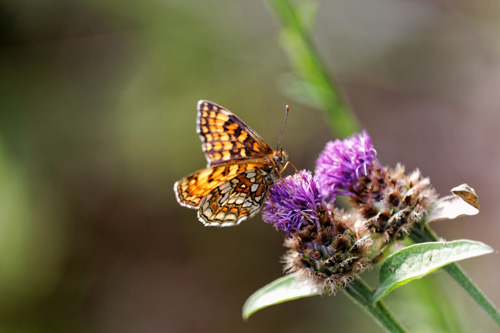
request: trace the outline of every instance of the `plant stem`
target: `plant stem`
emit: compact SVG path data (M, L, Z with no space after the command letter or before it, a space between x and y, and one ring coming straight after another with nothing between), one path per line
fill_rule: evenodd
M321 105L328 114L332 128L340 138L344 138L350 135L354 132L359 132L360 127L356 118L352 111L343 102L338 93L338 90L330 79L326 69L312 41L303 19L301 19L297 5L293 5L289 0L270 0L269 3L278 17L283 27L284 32L293 35L294 39L298 41L288 58L293 62L294 57L300 57L297 66L301 68L295 71L297 75L312 86L316 87L315 94Z
M375 319L380 326L388 332L406 332L402 325L398 322L390 311L381 300L375 303L372 302L373 292L371 288L361 279L358 277L344 289L345 293L349 296Z
M468 277L463 269L456 263L450 263L442 268L473 298L490 316L500 327L500 311L495 306L472 280ZM438 237L426 223L422 229L418 228L413 228L410 237L414 242L418 243L438 241Z

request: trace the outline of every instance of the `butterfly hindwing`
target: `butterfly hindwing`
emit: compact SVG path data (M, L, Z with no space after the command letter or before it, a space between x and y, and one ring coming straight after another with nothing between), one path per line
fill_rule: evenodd
M209 101L201 100L198 104L198 126L197 130L202 142L202 147L208 162L208 166L220 164L229 161L233 161L257 158L261 158L273 153L272 148L252 129L231 112L221 106Z
M266 194L267 189L270 184L266 180L267 172L262 169L250 169L223 183L207 194L201 202L198 212L198 217L205 225L214 226L231 226L236 225L255 214L259 211Z

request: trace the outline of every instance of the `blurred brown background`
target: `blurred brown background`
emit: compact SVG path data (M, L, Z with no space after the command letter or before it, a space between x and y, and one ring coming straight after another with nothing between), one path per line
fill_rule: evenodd
M333 297L316 297L283 304L257 313L246 324L241 321L241 306L252 292L281 275L282 235L257 217L236 228L205 228L196 220L196 212L177 205L172 188L176 180L206 165L195 130L196 102L207 98L229 108L254 128L274 147L277 141L286 103L292 108L282 144L297 167L311 169L325 142L334 138L323 113L286 98L279 88L291 68L277 41L279 26L266 1L228 1L6 0L0 3L0 332L228 332L381 331L372 320L341 293ZM466 182L477 190L482 208L480 215L434 225L442 238L479 240L499 249L500 226L495 208L500 184L500 112L500 6L497 2L384 0L370 1L320 1L314 37L322 56L369 133L384 164L404 163L409 171L419 167L443 196L456 185ZM412 331L433 331L436 310L443 322L458 314L457 331L493 332L498 327L446 274L438 273L424 279L443 302L430 309L419 282L393 292L386 301ZM463 267L492 300L500 307L499 262L497 253L463 262ZM366 277L374 286L377 281L376 270Z

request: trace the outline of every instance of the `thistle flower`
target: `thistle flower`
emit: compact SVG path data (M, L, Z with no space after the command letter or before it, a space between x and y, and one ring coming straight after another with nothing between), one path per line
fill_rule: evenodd
M371 139L367 132L365 130L360 134L356 134L342 141L338 140L328 142L316 162L316 168L315 172L318 176L318 179L321 189L323 195L332 199L337 195L352 195L356 190L356 184L361 178L369 175L375 162L379 162L376 158L376 151L373 147Z
M278 182L269 189L268 193L269 197L263 210L263 218L265 222L273 224L275 228L283 230L286 234L285 246L289 249L283 259L285 263L285 271L289 273L296 272L299 276L328 291L334 293L337 287L348 283L356 275L372 264L367 254L371 240L367 235L367 230L364 223L356 223L359 219L340 210L334 210L332 206L326 204L319 188L317 178L312 176L309 171L302 171L292 176L285 178L284 182Z
M277 230L280 229L284 231L289 238L303 226L313 224L319 227L319 217L328 210L320 193L316 178L308 171L302 171L292 176L286 177L283 181L279 181L268 190L268 198L262 214L264 222L273 224Z
M333 293L338 286L347 284L354 276L380 259L378 254L371 260L369 256L383 248L392 241L408 235L415 223L423 220L437 196L428 178L423 178L418 170L406 176L403 166L398 164L394 169L381 167L367 131L342 141L338 140L328 143L316 162L316 176L307 171L303 171L275 183L268 191L268 195L263 212L264 221L285 232L287 236L285 243L288 250L284 258L286 272L296 272L300 276ZM336 195L349 195L352 208L350 214L332 207Z

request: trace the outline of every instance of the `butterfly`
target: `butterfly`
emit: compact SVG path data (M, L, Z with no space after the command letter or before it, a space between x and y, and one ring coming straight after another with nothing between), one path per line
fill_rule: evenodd
M198 210L198 218L205 226L233 226L256 214L260 209L268 189L281 175L288 163L288 154L282 149L274 150L251 128L230 111L210 101L200 100L198 104L197 131L202 142L202 148L208 163L207 168L195 172L181 179L174 184L174 190L178 203L183 206Z

